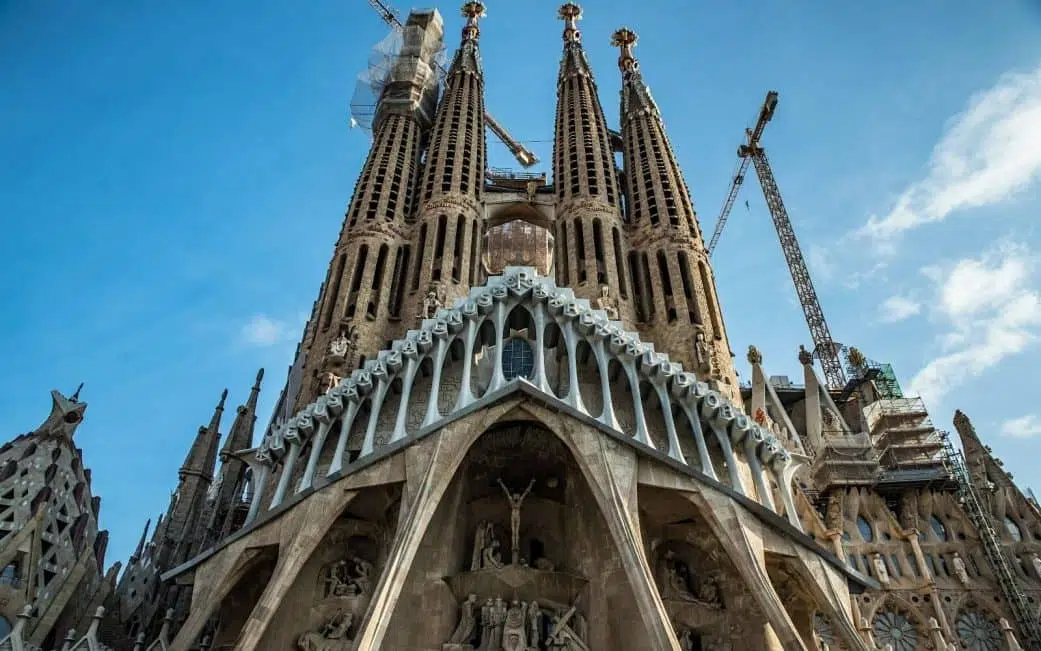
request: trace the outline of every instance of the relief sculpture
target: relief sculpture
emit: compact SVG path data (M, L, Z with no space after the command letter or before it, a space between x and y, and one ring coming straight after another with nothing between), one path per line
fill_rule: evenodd
M346 651L353 645L353 640L348 636L348 632L353 622L354 615L348 612L340 611L321 626L318 631L309 631L301 634L297 641L297 646L300 651Z
M481 605L477 595L471 593L460 605L459 621L448 641L442 645L442 651L588 651L586 619L574 607L554 609L542 606L536 601L526 602L515 599L509 602L501 596L488 597Z
M356 556L349 559L340 560L327 568L325 579L325 597L349 597L367 594L373 584L371 575L373 567L372 563Z

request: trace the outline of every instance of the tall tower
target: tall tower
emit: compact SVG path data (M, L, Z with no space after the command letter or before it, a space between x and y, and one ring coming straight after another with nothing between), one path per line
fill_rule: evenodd
M413 193L425 133L432 121L437 95L437 79L433 61L442 44L443 20L436 10L411 13L403 29L403 44L379 96L372 124L373 143L353 195L318 299L315 316L305 332L305 355L298 395L286 397L290 404L305 405L383 346L396 321L402 317L403 286L410 257L406 220L413 210Z
M413 232L415 256L410 273L409 300L410 312L403 316L409 322L417 315L431 316L437 304L448 305L453 298L464 296L477 279L480 232L480 202L482 198L486 160L484 109L484 80L478 44L479 32L478 21L485 13L485 6L477 0L463 4L462 14L468 20L462 30L462 39L448 72L445 91L438 108L423 169L422 181L415 191L415 201L419 207Z
M628 227L632 249L629 257L637 319L643 331L652 331L656 347L695 372L701 379L718 381L729 396L740 402L736 376L711 269L688 188L681 174L660 113L633 55L638 36L631 29L621 28L613 34L612 43L620 49L619 66L623 77L620 114L628 197Z
M565 22L563 55L558 75L553 164L554 182L557 194L557 282L574 289L576 295L593 300L599 299L605 286L611 298L617 300L620 318L631 323L633 314L625 268L626 235L620 206L622 199L605 119L592 72L583 49L577 23L582 14L578 4L566 3L557 14Z

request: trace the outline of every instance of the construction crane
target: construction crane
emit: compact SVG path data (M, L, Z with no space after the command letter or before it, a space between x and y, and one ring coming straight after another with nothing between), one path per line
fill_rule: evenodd
M838 355L839 347L833 341L797 239L764 150L760 145L760 139L767 123L772 119L778 102L778 92L768 91L754 128L746 129L746 141L738 149L740 164L725 201L707 250L710 257L718 242L744 180L750 161L754 166L805 316L815 347L814 353L820 361L828 388L841 389L846 385L846 377Z
M533 153L512 137L509 133L491 114L486 111L484 117L486 125L499 140L508 148L519 164L526 168L533 166L539 162L539 158ZM368 4L377 12L382 20L395 30L402 30L404 26L399 17L399 12L392 6L382 0L368 0ZM447 71L439 62L434 61L439 76L442 81L447 79Z

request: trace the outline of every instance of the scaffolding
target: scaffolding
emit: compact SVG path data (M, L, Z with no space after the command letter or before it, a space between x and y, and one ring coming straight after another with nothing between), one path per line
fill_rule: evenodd
M1013 576L1008 559L1001 545L988 513L983 507L967 470L962 452L955 448L949 434L943 433L943 456L944 466L957 482L957 491L958 499L967 512L980 537L987 560L997 578L1002 592L1010 608L1029 649L1041 649L1041 623L1034 615L1025 595Z

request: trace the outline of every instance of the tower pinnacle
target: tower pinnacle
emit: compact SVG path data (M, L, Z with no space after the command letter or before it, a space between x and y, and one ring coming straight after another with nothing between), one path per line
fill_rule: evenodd
M574 3L565 3L558 11L558 17L565 22L565 28L563 34L563 38L565 42L581 42L581 34L577 27L577 21L582 17L582 10L580 6Z
M476 40L479 36L480 32L478 24L478 20L486 15L485 5L479 0L471 0L463 4L461 11L462 16L468 19L462 30L462 38L464 41L471 40Z
M633 48L636 44L638 40L637 34L632 30L626 27L622 27L614 32L611 39L611 44L616 47L620 47L620 55L618 61L619 69L624 73L636 68L638 64L635 59L633 53Z

